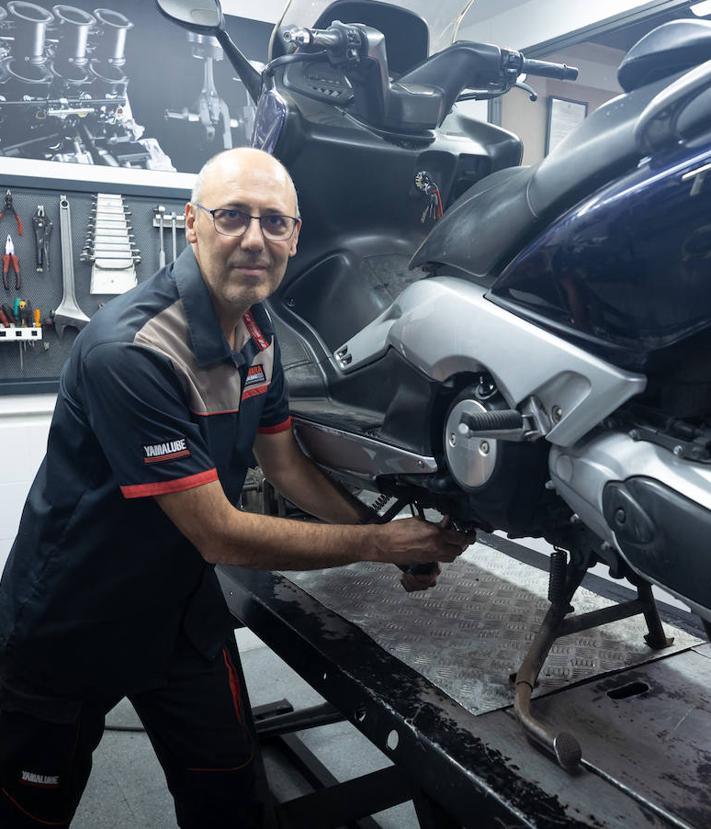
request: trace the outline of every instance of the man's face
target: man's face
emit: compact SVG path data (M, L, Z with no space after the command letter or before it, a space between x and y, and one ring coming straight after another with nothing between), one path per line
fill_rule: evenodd
M285 273L289 258L296 253L299 229L298 224L289 240L276 241L265 238L258 221L252 220L243 235L236 237L217 233L211 214L189 203L186 207L186 237L192 245L203 276L215 300L222 310L228 311L231 305L239 314L255 302L263 301L277 289ZM272 214L296 216L295 195L292 184L281 168L270 158L253 158L216 164L202 188L200 203L209 209L222 208L235 208L253 216Z

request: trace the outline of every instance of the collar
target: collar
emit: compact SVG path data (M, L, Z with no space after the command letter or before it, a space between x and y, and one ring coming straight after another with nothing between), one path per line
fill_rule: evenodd
M191 246L187 245L175 261L169 266L182 302L187 321L191 347L199 366L202 368L234 357L223 333L217 317L210 293L200 271L198 264ZM255 341L260 331L270 342L273 336L273 326L266 310L261 303L256 303L249 309L257 327L257 332L250 338Z

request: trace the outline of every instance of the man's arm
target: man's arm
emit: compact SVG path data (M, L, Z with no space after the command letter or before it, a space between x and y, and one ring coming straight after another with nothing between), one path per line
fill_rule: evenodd
M254 453L265 476L281 494L309 515L313 515L326 522L348 524L361 523L373 517L373 513L357 499L326 476L302 451L295 439L292 429L272 434L258 434L254 446Z
M365 560L385 563L404 564L454 560L469 543L466 536L417 519L406 519L383 525L331 525L303 522L248 513L235 508L227 499L218 480L186 491L156 496L159 505L178 528L195 546L208 562L216 564L229 564L262 569L317 569L343 565Z

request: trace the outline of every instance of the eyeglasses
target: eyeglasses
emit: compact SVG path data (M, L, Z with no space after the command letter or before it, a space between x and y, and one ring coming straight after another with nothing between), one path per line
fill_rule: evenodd
M264 238L274 241L285 241L291 238L297 225L301 222L299 218L278 214L269 214L254 216L235 208L223 208L209 209L196 201L195 205L211 215L215 229L219 233L226 236L237 237L244 235L253 219L258 219Z

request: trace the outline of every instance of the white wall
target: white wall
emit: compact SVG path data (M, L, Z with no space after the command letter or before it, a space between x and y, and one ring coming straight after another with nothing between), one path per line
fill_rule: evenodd
M477 0L465 17L459 30L459 38L488 42L517 49L523 49L599 22L622 13L638 8L646 4L646 0L560 0L526 0L519 2L500 0Z
M30 485L45 454L49 426L56 399L54 395L25 395L0 397L0 454L2 458L2 473L0 477L0 569L3 567L17 530L22 509Z

